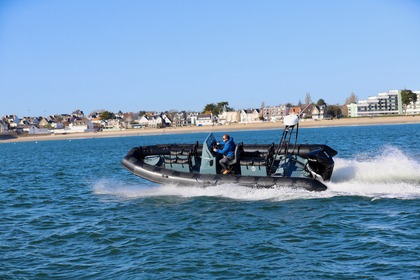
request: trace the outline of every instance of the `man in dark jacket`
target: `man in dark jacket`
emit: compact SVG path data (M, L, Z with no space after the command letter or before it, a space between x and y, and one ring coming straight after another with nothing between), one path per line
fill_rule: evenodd
M235 144L232 138L227 134L225 134L222 139L224 143L225 144L220 144L220 145L222 149L218 149L214 148L213 151L219 153L223 155L223 157L219 162L223 169L224 169L223 174L229 174L230 170L227 168L227 164L230 160L234 159L234 154L236 145Z

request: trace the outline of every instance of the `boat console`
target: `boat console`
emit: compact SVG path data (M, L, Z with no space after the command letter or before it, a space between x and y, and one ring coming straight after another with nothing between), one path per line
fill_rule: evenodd
M212 148L216 146L217 142L212 132L206 138L203 144L201 159L200 173L203 174L216 174L217 172L217 160L216 155L213 153Z

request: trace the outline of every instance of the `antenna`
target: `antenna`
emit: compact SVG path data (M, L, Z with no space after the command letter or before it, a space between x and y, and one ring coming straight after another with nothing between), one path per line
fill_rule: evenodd
M311 102L307 104L304 108L299 115L299 120L301 117L301 116L308 107L314 103L312 102Z

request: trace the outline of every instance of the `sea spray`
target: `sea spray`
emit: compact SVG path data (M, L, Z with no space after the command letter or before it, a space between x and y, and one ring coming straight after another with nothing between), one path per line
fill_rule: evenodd
M157 185L138 178L129 184L122 181L107 179L99 179L93 185L93 190L95 194L109 195L123 199L131 199L164 196L174 196L187 198L200 197L218 197L249 201L268 200L283 201L297 199L311 199L355 195L359 196L410 199L420 198L420 182L419 163L405 154L399 149L391 146L385 146L380 154L373 155L366 153L355 155L353 159L336 158L335 170L331 182L325 182L328 188L326 192L318 193L284 187L262 188L253 188L238 186L234 184L227 184L204 187L199 186L195 187L175 185Z
M420 198L420 192L420 166L419 162L405 154L400 149L390 146L384 146L382 152L376 155L366 154L355 155L353 159L346 159L336 158L335 170L331 182L327 184L330 191L336 192L347 195L378 196L392 198Z
M100 179L93 184L93 193L100 195L108 195L124 199L131 199L152 197L165 196L176 196L185 198L206 197L214 197L227 198L237 200L255 201L262 200L273 200L277 201L299 199L324 197L326 196L318 192L311 192L304 190L285 187L261 188L253 188L231 184L225 184L205 187L199 186L160 185L143 185L140 183L136 185L128 184L113 180Z

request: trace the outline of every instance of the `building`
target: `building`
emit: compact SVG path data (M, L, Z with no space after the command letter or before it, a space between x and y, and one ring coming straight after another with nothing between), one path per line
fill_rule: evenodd
M5 115L4 117L3 115L3 120L10 130L16 129L19 124L21 120L20 118L19 118L15 115Z
M260 117L260 110L258 109L242 109L240 113L240 122L243 123L250 123L261 122Z
M2 120L0 118L0 134L4 133L8 133L9 132L8 128L8 124Z
M172 118L172 126L175 127L179 127L186 126L187 124L187 120L186 113L184 112L173 112L168 114L171 114L168 116L171 120Z
M211 114L198 114L196 120L196 125L198 126L202 126L213 125L214 123L213 115Z
M221 124L238 123L240 120L240 115L239 111L228 111L226 105L225 105L221 113L219 114L218 115L218 122Z
M137 121L138 125L141 127L147 127L149 124L150 117L146 115L144 115L140 117L139 118Z
M102 125L102 129L103 131L116 130L121 130L122 128L122 121L119 119L111 119L103 121Z
M298 106L294 106L290 107L288 114L294 114L300 116L302 112L302 108Z
M283 118L283 117L287 115L289 111L289 107L283 105L281 106L274 106L266 107L262 108L262 116L264 121L273 121L273 122L277 121L281 121Z
M389 115L397 115L403 113L403 109L401 99L401 90L391 90L387 92L380 93L376 96L371 96L366 100L361 100L357 103L354 103L347 105L348 111L348 116L351 117L376 116Z
M84 118L82 119L73 121L73 122L68 125L69 126L64 129L67 133L80 132L95 132L99 129L92 123L92 121L86 118Z
M31 125L28 130L29 134L34 135L47 135L51 134L51 131L49 129L45 128L41 128L34 125Z
M317 120L323 120L325 115L326 107L325 105L319 105L321 106L316 105L312 107L311 116L312 114L312 119Z
M405 114L409 115L420 114L420 91L413 91L417 96L417 101L414 103L407 105L406 109Z

